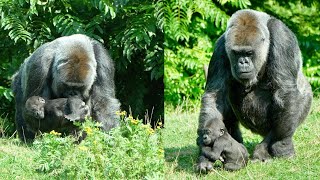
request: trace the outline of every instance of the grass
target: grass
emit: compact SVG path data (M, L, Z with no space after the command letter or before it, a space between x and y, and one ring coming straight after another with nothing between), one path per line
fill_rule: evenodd
M229 172L221 169L221 164L216 163L213 171L207 174L197 174L194 170L194 166L197 162L198 150L196 143L198 120L199 109L193 107L187 111L183 111L178 109L166 111L166 115L165 128L161 131L165 153L165 162L164 167L165 175L165 179L300 179L320 179L320 173L320 99L316 99L313 103L312 111L306 120L297 130L294 136L294 141L296 152L296 157L291 159L273 159L272 161L264 163L252 163L250 160L246 167L236 172ZM39 155L39 150L33 145L26 145L22 143L16 138L0 138L0 179L55 179L60 177L49 176L47 173L40 173L36 170L40 163L35 161L35 157ZM245 145L251 154L255 145L263 139L259 136L254 134L243 128L242 129ZM66 162L65 169L70 165L77 167L81 166L71 162ZM133 169L141 167L136 160L131 166ZM128 166L129 158L126 164L120 164L119 168ZM131 147L137 149L130 142L126 148ZM119 156L118 161L126 160L126 158ZM142 150L145 157L147 152L153 153L150 151ZM85 166L86 160L82 159L82 162ZM88 141L92 146L93 141ZM135 142L136 145L142 142ZM78 150L75 154L79 153Z
M140 120L134 119L131 116L127 117L122 116L121 125L107 133L100 130L100 124L94 123L89 119L81 124L80 128L87 133L87 137L78 144L74 142L77 140L72 136L61 137L61 133L52 131L36 138L34 142L26 145L16 138L0 138L0 180L23 179L153 179L163 179L164 155L160 136L161 130L159 129L155 130L151 129L150 125L144 125Z
M29 147L23 144L21 144L19 140L15 138L16 139L0 139L0 179L45 179L45 175L43 174L36 173L35 168L36 165L32 158L36 155L36 152L34 151Z
M215 169L211 172L207 174L199 174L194 171L194 166L197 162L198 150L196 143L199 110L200 108L194 111L188 110L187 112L176 109L167 111L165 115L166 121L166 127L163 132L165 155L165 171L166 179L300 179L320 179L320 99L314 99L313 106L311 112L304 123L299 126L294 136L294 141L296 156L290 159L275 159L264 163L260 162L252 163L250 160L246 167L238 171L232 172L226 171L221 169L221 163L217 162L215 164ZM259 143L262 139L260 136L253 134L248 130L242 128L244 143L251 155L255 145Z

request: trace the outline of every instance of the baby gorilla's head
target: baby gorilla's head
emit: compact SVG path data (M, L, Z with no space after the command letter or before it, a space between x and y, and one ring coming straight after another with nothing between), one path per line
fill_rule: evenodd
M35 118L39 119L43 119L45 115L45 111L44 109L45 103L45 99L41 97L37 96L32 96L27 100L25 105L26 111L27 114L30 115Z
M225 127L223 123L224 122L216 122L210 121L210 122L206 124L202 131L202 140L205 146L206 145L212 145L217 138L222 136L225 132Z

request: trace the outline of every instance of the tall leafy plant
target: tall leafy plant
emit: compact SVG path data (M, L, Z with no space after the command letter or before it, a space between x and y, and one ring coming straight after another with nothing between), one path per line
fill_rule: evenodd
M224 5L229 5L230 7L243 8L247 8L251 1L245 0L221 0L214 3L209 0L176 0L174 1L166 1L165 4L166 11L165 20L165 75L164 79L166 87L165 88L165 101L175 105L180 104L187 99L192 100L190 102L199 101L200 97L203 92L205 84L205 77L203 67L209 63L213 50L216 39L222 34L226 27L227 21L230 16L226 12Z

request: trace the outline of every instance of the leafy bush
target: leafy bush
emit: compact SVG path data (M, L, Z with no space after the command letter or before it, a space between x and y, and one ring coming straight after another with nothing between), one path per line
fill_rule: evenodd
M140 120L134 119L130 116L128 117L122 112L122 119L120 127L115 128L107 133L103 132L99 129L100 125L89 119L84 122L80 127L88 136L79 144L75 144L75 138L70 136L62 138L60 133L53 131L46 133L40 138L36 139L34 143L34 149L40 152L35 159L38 165L38 171L49 175L53 177L58 177L64 179L102 179L106 178L117 179L158 179L163 178L164 154L160 137L161 130L154 131L149 125L144 125Z

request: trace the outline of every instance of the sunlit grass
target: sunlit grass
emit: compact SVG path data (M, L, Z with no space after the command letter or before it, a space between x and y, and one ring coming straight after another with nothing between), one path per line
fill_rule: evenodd
M272 161L265 163L252 163L250 160L246 167L236 172L229 172L221 169L221 164L218 163L213 171L206 175L199 175L194 170L194 166L197 162L198 150L196 143L199 109L201 108L195 108L194 110L182 111L179 108L174 110L172 107L167 108L165 119L166 121L166 127L163 132L165 152L165 171L166 179L316 179L320 178L320 104L320 99L314 100L312 109L310 114L306 120L297 130L294 136L294 141L296 153L295 157L291 159L273 159ZM243 136L245 145L251 154L255 145L263 139L259 136L254 134L242 127Z

